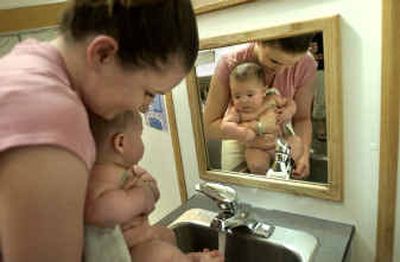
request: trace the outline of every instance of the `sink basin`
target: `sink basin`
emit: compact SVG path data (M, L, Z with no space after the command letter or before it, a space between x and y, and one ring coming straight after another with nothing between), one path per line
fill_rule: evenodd
M227 235L226 239L225 254L225 262L246 262L273 261L298 262L302 261L298 255L282 246L276 245L263 240L251 237L247 234L238 233L238 234ZM173 229L176 235L178 246L184 253L202 251L204 247L211 250L218 249L218 232L210 228L190 223L177 224Z
M315 237L307 233L301 231L275 226L272 235L268 238L264 238L256 236L244 230L240 230L236 231L232 234L227 234L225 242L225 262L259 262L263 261L286 262L298 262L313 261L314 254L318 246L318 242ZM218 249L218 242L220 232L210 227L211 221L217 213L202 209L190 209L183 214L168 226L175 231L178 247L184 252L197 252L207 248L211 250Z

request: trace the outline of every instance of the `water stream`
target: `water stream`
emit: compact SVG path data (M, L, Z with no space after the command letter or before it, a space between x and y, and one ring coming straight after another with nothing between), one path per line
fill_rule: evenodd
M225 257L226 238L226 233L222 232L218 232L218 249L221 254Z

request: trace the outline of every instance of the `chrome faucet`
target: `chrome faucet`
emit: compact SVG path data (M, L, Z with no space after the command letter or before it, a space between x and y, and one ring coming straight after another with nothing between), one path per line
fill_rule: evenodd
M195 190L205 195L215 201L220 209L218 215L214 217L211 223L211 227L225 233L233 233L236 229L243 228L251 233L261 237L268 238L272 233L274 229L274 226L259 222L251 215L251 205L243 203L239 203L236 191L231 187L215 183L205 182L207 183L196 184Z
M292 158L292 153L290 145L282 138L278 138L276 142L275 155L275 159L271 167L266 173L267 178L275 178L287 180L291 177L294 170L294 161Z

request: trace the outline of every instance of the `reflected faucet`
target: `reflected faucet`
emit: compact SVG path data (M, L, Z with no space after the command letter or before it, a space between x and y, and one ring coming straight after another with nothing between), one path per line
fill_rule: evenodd
M291 176L294 170L294 161L292 158L292 153L290 145L282 138L278 138L276 142L275 155L275 159L271 167L266 173L267 178L274 178L288 180Z
M220 209L220 211L216 217L214 217L211 223L211 228L217 229L218 231L226 233L232 233L237 229L244 228L251 233L261 237L268 238L272 233L275 227L258 221L251 215L251 205L243 203L239 203L236 191L231 187L216 183L212 183L206 182L207 183L196 184L195 190L205 195L215 201Z

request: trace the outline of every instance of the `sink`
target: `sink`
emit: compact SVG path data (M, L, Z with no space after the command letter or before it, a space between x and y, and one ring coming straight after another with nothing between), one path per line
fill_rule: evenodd
M238 234L227 235L226 239L225 256L225 260L226 262L271 261L299 262L302 261L298 255L286 248L263 240L251 237L247 234L236 233ZM218 232L210 228L190 223L183 223L175 226L173 229L176 235L178 247L184 252L197 252L207 248L211 250L218 249Z
M232 233L227 233L225 243L225 262L259 262L263 261L286 262L305 262L313 261L314 254L318 247L318 240L310 234L297 230L276 226L274 226L274 230L270 237L264 238L256 236L240 228ZM207 248L211 250L218 249L219 236L226 233L218 233L217 230L210 227L211 222L217 213L202 209L189 209L168 226L175 231L178 247L184 252L197 252Z

